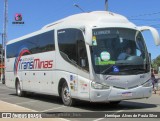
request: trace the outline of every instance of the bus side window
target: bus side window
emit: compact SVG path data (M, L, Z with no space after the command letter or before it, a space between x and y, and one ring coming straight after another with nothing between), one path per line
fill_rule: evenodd
M81 30L72 28L67 28L69 29L64 29L58 30L58 44L60 53L64 60L77 67L82 68L88 71L89 71L87 55L84 39L84 38L83 34Z
M58 44L60 53L64 60L77 67L77 51L76 53L77 49L76 51L77 46L76 48L77 36L76 32L81 30L73 29L61 29L63 30L59 30L58 33Z

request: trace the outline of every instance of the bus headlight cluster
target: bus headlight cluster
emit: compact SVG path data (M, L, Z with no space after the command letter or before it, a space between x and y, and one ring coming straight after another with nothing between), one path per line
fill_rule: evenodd
M109 89L110 87L111 86L101 84L96 82L92 82L91 84L92 88L97 89Z
M149 80L141 85L144 87L151 87L152 86L152 82L153 81Z

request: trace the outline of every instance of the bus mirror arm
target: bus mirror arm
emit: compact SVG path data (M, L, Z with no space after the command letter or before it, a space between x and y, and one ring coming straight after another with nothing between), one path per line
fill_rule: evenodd
M158 31L154 28L153 27L145 26L140 26L142 27L138 27L139 31L141 31L141 32L149 30L151 32L154 39L155 45L158 45L156 46L160 45L160 39Z

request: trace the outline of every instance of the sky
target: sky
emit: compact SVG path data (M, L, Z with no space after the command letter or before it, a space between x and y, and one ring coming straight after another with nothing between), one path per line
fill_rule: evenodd
M74 4L78 4L83 10L87 12L96 11L101 11L105 10L104 0L8 0L8 37L7 39L8 41L22 36L31 33L40 29L44 26L55 21L74 14L80 13L83 12L78 9L79 8L74 7ZM155 27L158 31L160 34L160 0L109 0L109 11L120 14L125 16L132 22L138 26L143 26L145 25ZM156 58L160 53L160 46L155 46L153 39L150 32L146 32L145 31L144 36L148 50L152 55L152 59ZM0 33L4 32L3 31L3 23L4 17L3 19L4 7L4 0L0 0ZM22 25L17 25L11 23L15 21L14 17L16 13L21 13L23 18L24 24ZM2 43L1 40L1 36L0 39L0 43Z

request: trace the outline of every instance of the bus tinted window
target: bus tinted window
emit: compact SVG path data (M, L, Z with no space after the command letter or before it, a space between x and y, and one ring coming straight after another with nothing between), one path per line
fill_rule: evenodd
M54 31L48 31L50 32L43 33L36 36L31 37L20 41L9 45L7 45L7 58L10 58L17 57L23 48L27 48L29 50L30 54L42 53L43 52L51 51L55 50L54 37ZM25 53L23 56L28 54L29 53Z
M78 37L77 39L77 33L81 30L73 29L62 29L64 30L59 30L58 33L58 41L60 53L61 55L64 59L72 64L77 65L77 41Z
M61 29L63 30L59 30L58 33L58 40L59 50L61 55L64 59L70 63L75 65L76 67L78 63L77 56L77 42L80 38L77 36L81 33L82 35L82 32L80 30L76 29Z
M88 62L86 49L85 45L84 38L82 31L77 29L63 29L58 31L58 40L59 50L61 55L64 59L65 60L73 65L80 67L88 71L89 70L88 67ZM81 61L82 59L86 61L86 66L84 67L81 66Z

